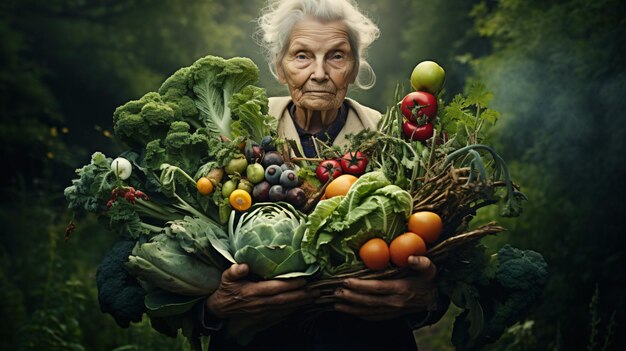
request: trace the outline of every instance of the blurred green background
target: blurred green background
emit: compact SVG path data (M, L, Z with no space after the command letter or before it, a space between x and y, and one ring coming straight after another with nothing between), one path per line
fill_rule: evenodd
M371 91L351 91L351 95L366 104L384 111L391 101L397 81L407 85L414 64L426 59L438 61L447 71L445 100L450 101L472 78L485 82L494 95L491 107L502 113L488 140L509 163L514 178L530 199L521 218L500 221L510 230L486 243L496 247L505 241L542 252L549 264L550 278L543 298L526 320L488 348L492 350L625 350L625 256L623 230L626 165L626 55L626 2L620 0L568 1L510 0L358 0L359 6L379 24L383 35L371 48L369 59L379 80ZM207 54L251 57L261 68L261 83L272 96L286 93L271 77L258 47L251 38L263 0L169 0L1 0L0 5L0 139L2 160L0 210L0 350L182 350L183 340L170 339L151 330L148 320L123 330L98 309L94 276L98 263L115 238L101 228L92 216L75 218L78 229L66 243L63 230L71 218L62 194L74 175L74 169L88 163L92 151L100 150L113 157L123 149L111 136L111 117L115 107L155 89L174 71ZM451 317L446 316L438 325L416 332L420 350L449 350ZM487 218L493 214L487 209L480 217Z

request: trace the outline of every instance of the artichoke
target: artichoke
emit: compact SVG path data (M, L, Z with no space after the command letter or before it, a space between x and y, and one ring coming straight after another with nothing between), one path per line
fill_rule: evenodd
M238 263L245 263L249 265L251 272L265 279L278 278L287 278L310 275L317 270L316 266L305 263L301 250L301 243L305 230L306 217L290 205L281 202L279 203L262 203L256 204L239 217L233 210L229 223L229 230L230 244L234 259Z

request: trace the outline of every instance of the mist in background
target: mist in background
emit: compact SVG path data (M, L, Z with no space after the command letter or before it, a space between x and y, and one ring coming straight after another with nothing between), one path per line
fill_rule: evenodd
M489 244L502 245L504 241L541 252L549 263L550 280L542 301L530 314L531 327L506 336L490 350L601 350L606 338L609 350L624 350L626 252L623 227L626 138L626 60L621 53L626 45L626 4L617 0L583 1L496 0L492 1L434 0L358 0L359 6L379 24L382 34L367 56L377 75L377 85L369 91L352 90L349 95L382 112L393 103L394 88L399 81L408 90L411 70L419 61L434 60L441 64L447 72L444 100L450 101L471 77L485 82L494 95L491 107L502 113L488 140L510 165L512 176L529 198L521 217L511 220L498 219L510 230ZM179 0L163 2L148 0L51 1L37 0L4 0L0 5L0 152L4 165L1 175L0 298L0 349L23 350L182 350L181 342L155 333L146 321L123 330L98 309L94 278L96 266L115 238L101 228L94 217L77 217L78 230L68 242L63 241L64 227L71 218L61 193L73 176L75 168L87 163L92 152L100 150L112 157L122 149L112 138L112 114L116 107L156 89L173 72L207 54L251 57L261 69L260 85L272 96L288 93L271 75L257 45L251 38L263 0ZM451 350L449 316L435 326L418 331L419 350ZM600 319L593 330L591 302L597 287L599 300L595 313Z
M493 107L503 113L501 122L493 131L493 138L504 157L513 164L513 173L530 198L523 216L506 225L511 229L510 240L542 252L550 266L550 279L544 303L538 310L544 325L538 325L535 333L543 339L555 338L553 345L560 345L566 350L589 344L589 310L590 298L597 287L603 311L598 340L605 337L612 317L616 323L612 340L614 349L624 348L624 305L626 297L623 278L626 260L622 225L626 192L622 183L626 173L626 98L626 60L621 52L626 44L625 22L626 6L622 1L563 1L547 4L540 2L503 2L493 10L476 11L481 33L492 39L494 51L476 61L477 72L495 94ZM560 341L554 336L561 332L563 337Z

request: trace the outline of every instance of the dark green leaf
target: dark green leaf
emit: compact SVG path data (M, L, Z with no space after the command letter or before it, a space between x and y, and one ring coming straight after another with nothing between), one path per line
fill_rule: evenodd
M181 295L161 290L157 290L147 294L145 298L145 304L147 309L147 313L152 317L163 317L182 314L190 310L194 304L206 298L206 296L193 296Z

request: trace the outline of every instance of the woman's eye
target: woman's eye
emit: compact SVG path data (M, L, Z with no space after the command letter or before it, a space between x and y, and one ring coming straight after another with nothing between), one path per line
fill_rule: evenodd
M341 53L335 53L330 57L334 60L340 60L344 58L344 55Z
M304 60L308 57L305 54L301 53L295 55L296 59L300 60Z

